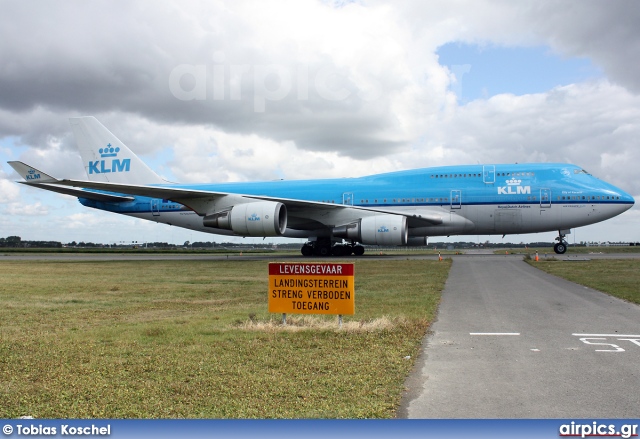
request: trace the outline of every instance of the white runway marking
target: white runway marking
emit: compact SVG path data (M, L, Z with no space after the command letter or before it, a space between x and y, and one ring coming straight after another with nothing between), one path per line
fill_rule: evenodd
M640 335L634 335L614 334L584 334L575 333L571 334L574 336L587 337L616 337L621 338L619 337L630 338L640 338Z

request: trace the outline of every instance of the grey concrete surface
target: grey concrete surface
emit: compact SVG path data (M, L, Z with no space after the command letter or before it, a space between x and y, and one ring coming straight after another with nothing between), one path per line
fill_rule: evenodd
M398 414L399 418L638 418L640 414L640 307L611 297L602 293L546 274L530 266L517 257L502 256L456 257L444 290L437 320L427 337L415 370L406 382L407 391ZM574 265L567 263L568 271Z

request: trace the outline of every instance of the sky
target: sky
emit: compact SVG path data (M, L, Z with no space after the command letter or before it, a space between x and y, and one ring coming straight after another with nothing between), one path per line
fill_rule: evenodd
M230 237L194 232L81 207L75 198L17 185L18 176L5 162L19 159L56 177L86 179L67 118L92 114L163 177L182 183L349 177L420 167L481 163L570 162L640 198L639 162L640 111L640 4L632 0L600 1L589 0L541 1L474 0L336 1L307 0L241 1L0 0L0 237L18 235L24 240L86 241L103 243L138 242L230 241ZM574 230L568 241L640 241L640 212L637 206L612 220ZM454 237L450 240L526 242L553 241L554 233L514 236Z

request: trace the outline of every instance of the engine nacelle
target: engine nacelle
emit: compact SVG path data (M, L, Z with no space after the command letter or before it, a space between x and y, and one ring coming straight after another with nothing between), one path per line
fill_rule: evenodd
M335 227L333 230L333 236L348 239L368 245L407 245L408 234L407 217L398 215L381 214L363 218L357 222L346 225Z
M428 237L424 236L413 236L408 238L406 246L424 246L428 245Z
M204 226L209 227L230 230L237 234L242 236L261 237L269 237L282 236L286 230L287 222L287 213L285 205L279 202L261 201L235 205L230 209L205 216L203 220Z

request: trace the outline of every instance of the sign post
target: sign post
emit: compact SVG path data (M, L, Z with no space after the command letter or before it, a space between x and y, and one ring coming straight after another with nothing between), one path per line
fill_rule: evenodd
M280 313L316 314L355 315L354 263L269 263L269 298L268 302L269 312Z

